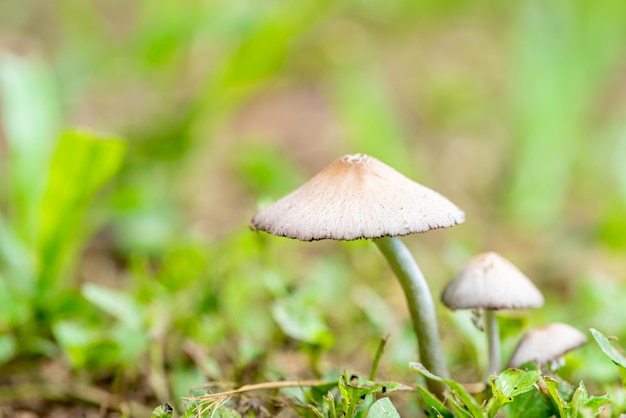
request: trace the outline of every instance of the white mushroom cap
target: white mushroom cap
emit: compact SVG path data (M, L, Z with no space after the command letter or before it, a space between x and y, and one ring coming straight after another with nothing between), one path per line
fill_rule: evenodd
M511 263L499 255L493 252L488 252L479 255L470 260L464 267L446 286L442 294L442 302L451 309L520 309L540 307L543 303L543 297L541 293L527 277Z
M362 238L379 238L385 236L398 236L427 231L431 229L447 227L462 223L465 217L463 212L447 199L436 192L409 179L392 168L372 157L362 154L354 154L337 159L299 188L258 212L252 220L250 227L277 235L306 241L326 239L351 240Z
M581 346L587 342L587 337L580 331L566 324L560 323L554 323L529 331L519 342L509 362L508 367L518 367L527 362L535 361L542 364L556 360L561 357L566 353Z

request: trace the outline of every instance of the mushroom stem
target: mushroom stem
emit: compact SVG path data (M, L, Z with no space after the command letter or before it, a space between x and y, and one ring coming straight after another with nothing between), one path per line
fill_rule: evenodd
M398 237L384 237L373 240L384 256L400 282L406 297L414 330L418 340L420 361L430 372L444 378L448 377L447 368L439 336L434 303L427 283L415 260L408 249ZM427 384L428 388L436 395L442 399L446 388L442 383L428 379Z
M487 334L488 344L489 362L487 372L487 379L494 374L498 374L500 370L500 342L499 331L496 317L494 309L485 309L484 315L485 319L485 330Z

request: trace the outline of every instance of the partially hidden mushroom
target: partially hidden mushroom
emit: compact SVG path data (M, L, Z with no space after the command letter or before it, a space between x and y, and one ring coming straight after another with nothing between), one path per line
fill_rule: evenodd
M501 360L499 331L495 311L506 309L520 309L537 308L541 306L544 300L542 295L532 282L514 265L495 252L487 252L472 258L455 276L445 287L442 294L442 302L451 309L478 309L484 311L484 324L488 342L489 361L487 376L499 373Z
M305 241L328 239L341 240L372 239L386 259L399 280L406 297L414 330L418 339L420 360L430 371L446 378L448 374L439 336L434 304L427 282L410 252L398 237L464 223L464 213L450 201L438 193L409 179L394 169L374 158L363 154L353 154L337 159L299 188L259 211L251 220L251 228L272 234ZM438 395L443 395L444 386L434 381L428 381L429 388Z
M587 337L579 330L563 323L552 323L527 332L517 345L508 363L508 367L518 367L527 362L536 362L541 365L559 360L567 353L583 345L587 342Z

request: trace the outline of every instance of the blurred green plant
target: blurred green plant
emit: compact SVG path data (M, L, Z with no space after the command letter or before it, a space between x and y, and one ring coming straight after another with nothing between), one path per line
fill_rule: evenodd
M618 256L590 240L598 239L615 252L625 249L625 143L620 67L623 60L624 2L526 1L512 5L459 1L390 2L384 4L363 0L294 2L275 1L260 5L249 1L185 1L156 3L145 0L117 7L99 2L63 1L53 7L41 0L0 5L1 46L18 52L40 50L52 69L35 60L5 55L0 58L0 97L4 135L0 137L0 365L22 370L25 359L62 356L77 374L117 392L147 393L148 404L170 400L181 411L179 399L207 380L284 379L286 364L282 355L297 352L306 366L297 372L325 374L324 354L359 364L359 354L380 335L393 331L385 369L404 376L406 362L415 353L401 314L395 315L394 287L377 280L381 276L370 256L356 256L346 246L320 262L324 249L290 250L236 229L205 243L189 238L191 228L181 204L190 195L204 190L180 191L189 178L188 165L199 149L210 163L223 155L212 147L251 100L306 87L318 93L345 140L333 143L330 151L369 152L418 177L451 159L461 174L481 172L480 177L469 178L504 190L504 200L466 190L466 201L479 202L484 218L472 216L478 227L460 240L458 249L505 242L514 249L529 220L568 233L558 250L575 244L593 263L589 270L605 266L603 257ZM625 289L618 276L602 282L585 271L576 282L552 282L544 312L533 314L528 323L549 317L600 328L623 338L626 327L618 314ZM234 183L262 202L299 185L299 173L283 145L251 145L247 138L225 136L239 142L225 165ZM603 400L589 395L584 385L566 389L543 377L549 397L534 389L518 395L502 409L508 415L587 415ZM559 375L574 383L584 377L590 393L609 392L613 412L626 410L626 395L601 351L586 347L573 356ZM456 344L449 336L457 331L476 341L476 331L464 317L447 321L447 353L458 372L470 377L481 361L481 344ZM107 227L92 243L106 245L104 257L116 272L105 279L78 274L85 248L102 225ZM323 417L343 412L338 388L310 396ZM483 173L479 138L486 138L484 152L506 137L497 171ZM122 132L128 142L83 130L65 130L67 119ZM354 276L345 265L352 264L365 281L360 290L381 287L379 300L347 290ZM417 386L425 403L446 416L454 411ZM516 319L502 319L510 343L527 323ZM503 106L512 111L503 119L498 109L503 78L510 87ZM554 222L568 203L574 208L571 223ZM462 121L470 109L478 133ZM504 207L505 217L495 220L490 215ZM355 335L352 324L367 321ZM393 411L385 398L377 406ZM554 271L536 270L550 280ZM570 264L572 249L560 260ZM498 242L492 236L512 233Z
M450 392L444 404L423 388L418 388L425 406L427 415L435 417L453 417L491 418L498 415L505 408L505 416L510 418L533 416L541 417L556 416L560 418L591 417L599 415L606 404L611 403L607 396L589 396L584 383L580 382L579 386L575 391L567 390L568 383L550 376L543 376L539 370L531 370L508 369L499 374L490 377L486 400L479 402L477 396L473 396L459 383L450 379L443 379L431 373L418 363L412 363L409 367L426 378L439 380L449 386Z
M48 74L40 65L10 57L3 57L0 66L0 86L3 107L11 110L4 113L4 123L7 141L8 188L10 192L8 213L0 218L3 239L0 248L0 284L4 303L0 309L0 328L4 333L5 341L14 340L15 351L53 355L55 349L46 338L56 322L68 315L76 315L85 305L76 295L77 281L74 269L82 247L91 233L96 231L97 222L86 223L87 211L97 192L115 175L121 164L125 147L120 139L74 130L59 131L61 111ZM4 361L10 359L5 350Z
M588 154L593 152L594 140L585 140L591 134L594 102L602 88L619 69L620 58L623 52L620 40L626 35L623 16L626 11L626 4L616 1L601 3L578 0L574 1L558 0L547 3L533 0L521 4L517 25L513 27L510 81L512 93L512 123L519 140L510 156L511 180L507 187L507 201L509 214L518 222L528 227L544 227L558 220L569 189L575 187L574 167L578 164L587 165Z

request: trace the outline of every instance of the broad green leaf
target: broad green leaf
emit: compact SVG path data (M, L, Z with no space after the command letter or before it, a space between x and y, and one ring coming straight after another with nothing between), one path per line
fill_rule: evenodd
M544 417L550 415L551 408L546 403L541 393L537 390L533 390L519 395L514 398L513 401L505 405L505 414L506 418Z
M143 321L143 317L141 308L132 298L129 294L119 291L111 289L92 283L87 283L82 288L82 294L87 300L110 315L116 318L131 328L140 329Z
M366 417L369 418L387 418L385 417L393 418L395 417L400 418L400 415L395 407L389 398L381 398L372 405L369 410Z
M453 393L457 396L464 407L465 407L472 417L477 418L482 418L487 417L487 415L475 399L456 381L449 379L445 379L435 375L430 372L420 363L410 362L410 368L420 374L427 378L439 381L449 386Z
M603 352L618 368L619 373L622 381L622 386L626 387L626 357L623 352L614 346L605 335L595 329L591 328L590 331L595 340Z
M541 375L540 371L536 370L525 371L516 369L507 369L498 375L490 377L490 383L493 396L487 404L486 411L490 417L494 417L504 405L513 401L515 397L533 389L534 385Z
M505 397L514 397L533 389L534 385L537 381L541 374L541 372L537 370L532 370L526 371L514 369L507 369L492 380L492 389L499 395Z
M0 58L0 103L2 110L2 121L8 146L10 174L9 178L13 210L12 219L16 234L29 245L34 244L39 226L39 208L44 192L50 158L56 142L61 120L60 106L51 76L40 64L3 54Z
M288 336L294 339L310 344L318 345L324 348L329 348L334 343L334 336L327 327L319 312L312 308L301 304L295 299L284 299L275 303L272 307L272 313L274 318L283 332Z
M119 169L124 154L125 146L121 140L115 138L99 136L84 131L66 131L60 137L51 163L44 197L40 210L41 227L39 237L39 250L41 265L41 276L40 291L43 297L57 282L58 277L62 272L69 254L75 249L84 213L95 194Z
M420 385L417 385L416 389L420 395L422 400L424 403L425 411L430 417L443 418L451 418L454 416L445 405L431 393L425 388Z

